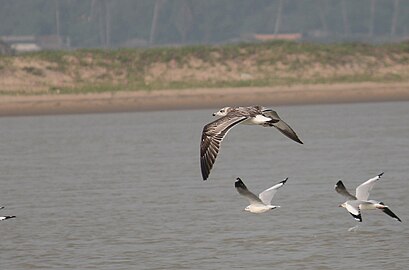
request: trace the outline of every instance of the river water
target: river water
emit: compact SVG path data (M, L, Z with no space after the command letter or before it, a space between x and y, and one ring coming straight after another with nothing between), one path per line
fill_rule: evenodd
M251 126L237 126L227 135L208 181L201 181L199 161L199 143L203 125L213 120L211 113L216 110L180 111L0 118L0 205L7 206L0 213L18 218L0 222L0 269L234 269L406 269L409 264L409 172L409 102L390 103L377 103L275 107L281 117L294 128L305 144L300 146L273 129ZM357 223L346 211L337 206L345 200L332 189L339 178L351 189L383 171L384 175L371 192L371 198L384 201L404 221L400 223L379 211L364 212L362 225L350 231ZM282 208L258 215L242 211L249 203L235 191L234 180L240 176L249 189L257 193L288 177L288 182L277 194L272 202Z

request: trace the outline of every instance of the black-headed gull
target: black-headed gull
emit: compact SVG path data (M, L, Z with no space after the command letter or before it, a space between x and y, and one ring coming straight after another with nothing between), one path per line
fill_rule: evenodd
M232 128L238 124L260 125L264 127L275 127L282 133L289 138L303 145L303 143L292 128L280 118L274 110L262 107L263 106L255 105L257 106L243 107L224 107L212 115L221 117L203 127L200 149L200 155L201 169L203 180L207 179L209 175L218 154L220 147L222 141L231 128Z
M284 185L288 179L288 178L269 188L260 193L258 196L248 190L246 186L240 178L236 178L235 187L237 189L238 193L245 197L249 200L250 204L243 210L253 213L262 213L281 206L271 205L271 201L278 189Z
M337 182L335 186L335 190L340 194L348 198L347 201L339 205L340 207L344 207L357 221L362 222L361 210L371 210L380 209L386 214L400 222L402 220L388 208L383 202L372 200L368 200L369 196L369 193L373 187L376 181L380 179L384 172L368 180L357 187L355 196L348 192L341 180Z

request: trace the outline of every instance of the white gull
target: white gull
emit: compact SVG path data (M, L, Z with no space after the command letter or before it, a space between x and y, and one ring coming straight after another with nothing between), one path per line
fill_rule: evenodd
M248 199L250 203L244 210L253 213L263 213L272 209L274 209L281 206L271 205L271 202L278 189L282 187L286 182L288 178L269 188L260 193L258 196L248 190L246 186L240 178L237 178L236 183L235 181L235 186L239 194L240 194Z
M340 205L339 206L345 208L357 221L362 222L361 210L371 210L380 209L386 214L398 221L401 222L401 219L392 212L389 207L382 202L373 200L368 200L369 196L369 193L373 187L376 181L380 179L384 172L368 180L357 187L355 196L348 192L341 180L337 182L335 186L335 190L340 194L348 198L348 200Z

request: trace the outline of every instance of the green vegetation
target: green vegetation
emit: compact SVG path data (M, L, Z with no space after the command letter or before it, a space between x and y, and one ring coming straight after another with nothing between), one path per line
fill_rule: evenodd
M69 51L48 51L12 56L0 56L0 93L14 94L18 93L34 94L106 92L169 89L206 88L291 85L298 84L370 82L396 82L409 81L409 42L391 45L337 44L329 45L278 41L268 43L215 46L193 46L166 48L102 50L101 49ZM14 81L13 85L3 86L1 80Z

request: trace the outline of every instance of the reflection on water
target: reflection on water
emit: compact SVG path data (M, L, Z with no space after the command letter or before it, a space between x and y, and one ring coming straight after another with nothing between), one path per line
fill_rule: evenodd
M226 269L241 267L247 269L371 269L405 269L408 264L407 256L409 233L407 226L409 138L409 102L278 107L277 111L297 132L306 144L300 145L289 140L274 129L237 126L228 134L208 181L201 181L199 161L199 142L203 125L212 120L212 110L57 116L0 118L0 185L0 204L6 206L2 214L16 215L17 219L0 222L1 241L0 254L2 269ZM386 174L376 185L371 194L374 199L382 198L404 222L399 223L379 211L364 212L362 224L353 233L347 230L357 222L343 209L336 206L345 200L332 189L339 178L351 189L382 171ZM235 191L234 180L239 176L254 193L289 176L288 184L274 196L273 202L283 207L258 215L242 211L248 203Z

